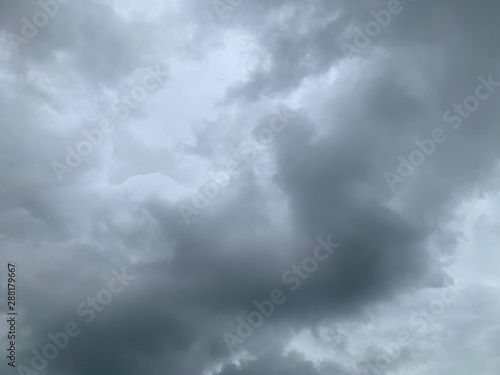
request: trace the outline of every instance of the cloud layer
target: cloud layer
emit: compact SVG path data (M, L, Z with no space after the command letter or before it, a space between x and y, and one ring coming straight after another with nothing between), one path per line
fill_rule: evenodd
M10 372L66 375L163 374L253 375L258 374L407 374L450 373L491 375L498 367L498 297L500 285L496 270L498 161L500 80L497 19L500 3L492 1L350 1L147 1L140 5L111 1L43 1L37 2L6 1L0 5L2 72L0 144L2 263L15 262L18 266L18 366ZM255 301L271 300L276 289L287 298L243 341L237 333L256 307ZM56 332L63 332L71 321L81 330L51 360L42 352ZM308 259L318 259L318 238L341 244L330 256L313 267ZM225 331L240 339L228 346ZM7 331L0 331L1 342L7 346ZM186 223L185 207L193 213Z

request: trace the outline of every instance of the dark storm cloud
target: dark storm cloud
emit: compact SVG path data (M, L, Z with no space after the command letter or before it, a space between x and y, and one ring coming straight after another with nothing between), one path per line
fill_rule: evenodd
M71 182L60 186L48 166L57 148L68 143L37 124L44 120L42 106L28 97L28 88L0 96L8 125L17 134L5 133L1 140L3 185L0 223L14 237L8 245L33 272L23 287L27 312L23 325L30 329L29 344L19 349L23 364L30 364L32 348L40 348L48 342L47 333L61 330L68 321L77 321L82 330L47 368L55 374L199 374L211 367L218 375L289 374L348 374L340 364L325 362L319 365L293 353L283 353L293 333L316 328L331 321L354 321L362 327L366 311L373 303L391 300L396 294L426 287L438 288L450 283L439 258L425 247L435 229L436 218L449 219L455 206L479 188L498 158L499 127L495 109L500 93L494 95L456 131L394 195L388 187L383 172L397 169L399 155L409 155L416 139L426 138L438 126L449 129L442 117L445 110L474 92L479 76L491 75L499 81L496 16L500 9L496 1L483 1L481 7L468 1L403 2L405 7L358 57L346 59L339 45L342 41L352 42L352 28L369 22L371 9L384 9L386 2L275 1L243 1L226 21L219 20L210 2L188 1L181 5L181 16L195 29L185 50L214 48L212 41L227 31L247 32L257 41L261 55L270 58L270 65L258 64L247 81L230 88L226 99L237 99L242 107L270 95L287 95L297 90L306 79L322 81L329 69L338 68L338 80L324 86L317 104L323 123L316 123L304 102L287 130L276 137L270 151L277 164L271 183L284 194L289 212L286 236L277 225L273 206L276 197L248 165L242 168L240 176L190 225L186 225L174 204L154 195L136 202L127 194L98 195L85 187L85 168ZM107 5L75 1L65 7L14 59L29 64L54 62L56 50L69 53L71 68L91 83L102 82L114 88L148 59L148 28L138 19L126 22ZM288 299L241 348L256 356L235 366L221 334L234 329L237 316L246 317L253 308L252 301L266 299L274 288L286 289ZM287 269L312 254L316 237L332 235L343 246L292 294L281 278ZM113 270L127 263L138 277L87 325L75 307L104 288ZM2 4L2 30L16 32L17 20L35 11L36 5ZM195 151L208 157L217 146L201 137ZM487 345L499 347L490 332L485 333ZM408 357L403 357L394 366L403 366ZM370 352L359 363L372 361ZM39 95L40 104L49 100Z

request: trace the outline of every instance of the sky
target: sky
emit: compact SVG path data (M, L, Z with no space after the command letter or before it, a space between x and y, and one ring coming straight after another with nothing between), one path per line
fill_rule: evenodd
M1 374L46 375L496 375L500 366L500 278L498 271L500 187L500 98L499 1L487 0L205 0L5 0L0 3L0 264ZM15 326L10 325L8 289L15 284Z

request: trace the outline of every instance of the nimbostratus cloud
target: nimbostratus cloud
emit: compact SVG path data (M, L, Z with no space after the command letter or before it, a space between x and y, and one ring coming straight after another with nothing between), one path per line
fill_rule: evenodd
M31 363L33 351L45 347L49 333L74 333L75 307L106 286L112 269L131 268L137 277L43 368L49 372L73 375L163 373L194 374L350 374L372 363L401 330L392 312L413 313L411 300L430 290L438 294L450 287L454 279L474 279L474 285L449 306L449 312L433 317L435 341L418 334L386 367L400 374L412 367L423 373L441 373L460 364L469 373L493 374L498 363L497 316L498 276L487 269L498 260L493 247L494 228L466 222L459 210L467 202L475 202L476 211L487 210L480 199L496 204L499 128L496 104L500 97L493 92L499 75L497 1L483 1L480 5L466 1L405 2L403 10L386 0L341 2L280 0L241 2L221 21L212 3L195 0L133 4L72 0L15 54L3 53L0 102L4 120L0 129L2 192L0 197L1 261L18 263L21 338L17 351L18 363ZM127 121L60 183L50 163L63 158L66 146L80 143L85 126L107 116L112 100L141 69L167 57L173 62L168 85L160 86ZM193 195L178 196L168 190L197 191L210 179L209 172L234 159L234 149L279 106L288 107L295 117L267 144L260 161L271 173L262 175L249 163L188 226L178 206ZM311 274L288 274L287 280L300 280L300 286L247 338L231 353L223 338L238 317L247 317L257 309L252 301L283 300L273 291L283 285L283 272L308 258L316 240L333 233L341 248ZM398 168L398 156L431 149L430 138L436 148L412 176L391 191L383 173ZM0 29L18 34L19 21L39 11L37 2L3 2L0 6ZM374 19L374 13L387 25L360 52L346 57L339 45ZM304 342L303 335L332 327L343 324L346 338L326 351ZM366 316L376 306L387 306L385 318L378 321ZM436 128L459 127L446 141ZM385 371L385 356L369 370ZM115 169L121 169L124 179L112 179ZM0 42L4 53L9 44L5 36ZM474 337L474 348L467 347L467 337ZM4 331L0 331L1 343L7 349ZM432 302L418 299L423 307ZM498 219L493 209L491 223Z

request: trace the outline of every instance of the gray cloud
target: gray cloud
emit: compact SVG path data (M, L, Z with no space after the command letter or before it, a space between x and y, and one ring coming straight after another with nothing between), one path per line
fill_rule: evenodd
M12 56L5 41L0 108L4 114L0 130L0 172L3 181L0 198L0 233L9 234L2 242L1 264L14 259L19 265L19 364L30 365L32 353L50 342L47 334L62 331L71 320L83 331L48 364L48 373L70 375L151 373L239 375L264 374L349 374L372 362L417 305L428 305L426 293L439 292L463 277L475 283L439 320L435 343L416 333L414 342L390 365L391 373L402 374L412 365L418 373L442 373L460 367L463 374L492 374L498 361L497 318L498 277L483 263L496 264L493 248L496 211L491 208L491 227L467 229L471 219L460 211L470 201L478 212L496 203L499 128L496 108L500 92L493 92L455 131L442 115L473 93L481 76L500 82L496 47L498 2L484 1L479 6L468 1L401 2L404 9L357 56L345 57L339 43L353 43L356 27L364 28L373 18L370 11L387 9L385 1L243 1L222 21L210 1L169 2L169 9L154 0L141 5L73 0ZM61 184L50 164L65 157L65 147L81 140L81 129L96 127L127 88L140 78L141 69L161 61L174 65L167 83L151 95ZM223 170L230 161L242 161L236 147L264 126L282 104L297 116L252 161L247 161L216 198L187 226L177 207L179 202L190 198L209 178L208 171ZM245 317L277 287L283 290L288 300L231 355L222 333L236 331L238 317ZM416 149L415 140L428 139L438 126L449 138L392 192L384 176ZM333 236L342 246L294 291L282 278L283 273L313 253L317 237ZM126 266L137 277L87 324L76 307L106 287L114 271ZM0 7L2 32L21 34L22 17L30 17L41 8L36 2L5 2ZM335 345L322 338L321 331L341 326L347 340ZM383 309L383 318L373 320L372 310ZM467 256L463 246L478 252ZM8 343L2 330L2 345Z

